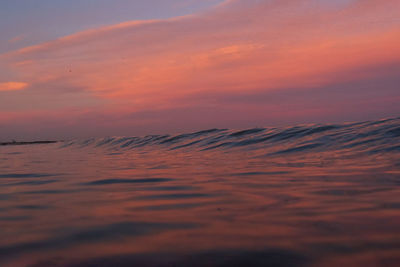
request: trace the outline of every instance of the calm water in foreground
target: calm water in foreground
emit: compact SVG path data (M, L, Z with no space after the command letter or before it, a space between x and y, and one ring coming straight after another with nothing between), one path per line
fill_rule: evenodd
M400 266L400 119L340 125L307 125L285 128L252 129L243 131L213 130L175 136L149 136L141 138L108 138L70 141L56 144L0 147L0 266Z

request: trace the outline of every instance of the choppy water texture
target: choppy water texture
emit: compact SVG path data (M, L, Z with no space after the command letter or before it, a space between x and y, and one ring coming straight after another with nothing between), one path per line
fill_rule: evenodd
M216 129L173 136L121 137L71 141L54 144L0 147L0 266L400 266L400 119L340 125L307 125L285 128L248 129L240 131Z

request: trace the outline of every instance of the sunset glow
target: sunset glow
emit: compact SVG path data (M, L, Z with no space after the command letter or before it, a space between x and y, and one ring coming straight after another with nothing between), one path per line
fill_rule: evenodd
M400 0L32 0L0 0L0 267L172 267L370 267L400 267Z
M0 111L19 120L2 120L9 134L15 133L32 114L40 114L35 119L39 123L52 124L55 132L73 117L73 124L64 131L66 136L80 135L81 130L95 134L89 129L116 129L108 134L145 133L190 130L216 126L235 127L283 124L312 121L330 121L361 120L372 114L377 117L397 115L399 111L400 94L398 89L400 64L400 1L357 0L337 1L312 0L292 1L256 1L232 0L186 15L164 19L138 20L95 28L3 53L0 57L0 92ZM198 119L205 110L215 119L204 124ZM10 77L25 83L7 82ZM23 93L3 91L25 89ZM238 118L235 122L228 122L231 116ZM47 116L49 112L58 116Z

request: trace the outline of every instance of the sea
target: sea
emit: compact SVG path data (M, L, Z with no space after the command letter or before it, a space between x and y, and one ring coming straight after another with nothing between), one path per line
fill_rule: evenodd
M227 129L213 129L176 135L153 135L141 137L112 137L70 140L49 144L14 145L0 146L0 267L82 266L205 266L209 267L256 266L400 266L400 118L339 124L311 124L277 128Z

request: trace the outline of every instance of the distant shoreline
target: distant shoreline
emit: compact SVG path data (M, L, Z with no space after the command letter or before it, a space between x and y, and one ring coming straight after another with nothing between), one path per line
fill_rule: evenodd
M26 145L43 144L49 144L56 143L59 141L34 141L30 142L0 142L0 146L4 146L17 145Z

